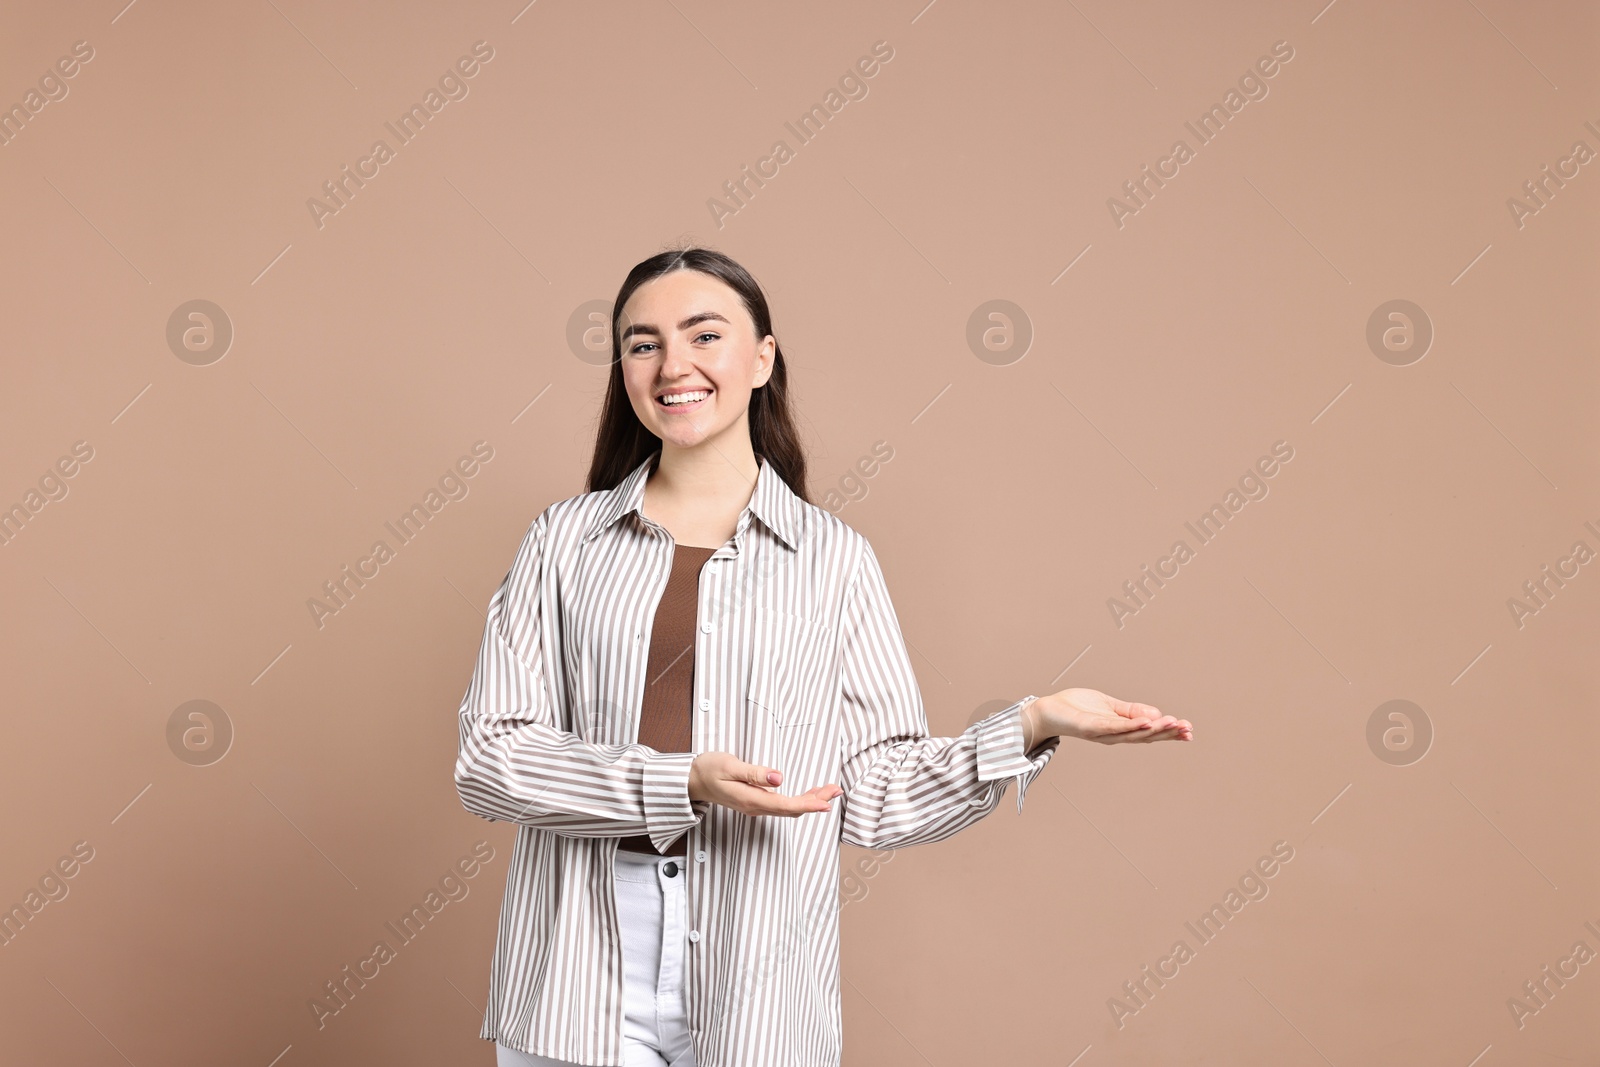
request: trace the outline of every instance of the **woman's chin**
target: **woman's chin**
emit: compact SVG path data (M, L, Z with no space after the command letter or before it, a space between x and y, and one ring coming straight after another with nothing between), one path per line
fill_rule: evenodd
M707 435L700 431L691 427L680 425L675 426L670 424L656 429L656 435L663 444L678 449L687 449L696 447L703 444L707 441Z

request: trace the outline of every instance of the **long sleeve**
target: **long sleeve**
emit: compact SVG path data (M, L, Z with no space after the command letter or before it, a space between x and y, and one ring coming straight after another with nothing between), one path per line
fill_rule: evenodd
M526 534L510 570L492 598L474 673L460 708L460 743L453 777L465 809L485 819L510 821L573 837L617 837L647 833L661 851L703 818L705 806L691 803L688 794L689 770L696 753L663 753L642 744L606 745L592 743L558 727L544 657L559 654L559 633L543 594L547 517L542 513Z
M843 842L869 848L895 848L941 840L976 822L996 808L1008 780L1017 779L1019 814L1027 786L1052 758L1060 738L1052 736L1037 743L1031 755L1024 753L1021 709L1035 697L1030 696L973 724L958 737L929 737L920 692L879 564L869 545L865 550L843 612L841 667Z

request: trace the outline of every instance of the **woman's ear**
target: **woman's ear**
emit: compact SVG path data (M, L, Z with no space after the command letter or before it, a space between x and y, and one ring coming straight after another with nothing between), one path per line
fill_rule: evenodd
M774 337L768 334L758 347L758 366L752 382L752 389L758 388L766 384L775 366L776 352L776 342Z

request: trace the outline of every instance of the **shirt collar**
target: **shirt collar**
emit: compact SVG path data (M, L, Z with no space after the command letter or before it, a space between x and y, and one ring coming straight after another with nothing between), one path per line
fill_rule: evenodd
M764 457L758 456L759 471L755 488L749 503L739 519L736 535L743 532L752 514L790 548L797 548L803 519L800 499ZM597 511L582 539L586 542L627 514L640 512L646 481L661 453L657 448L615 487L608 491L610 497Z

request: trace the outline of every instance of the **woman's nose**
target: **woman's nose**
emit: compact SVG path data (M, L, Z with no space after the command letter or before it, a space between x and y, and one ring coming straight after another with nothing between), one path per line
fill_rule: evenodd
M680 377L692 369L692 364L683 350L671 342L663 343L663 356L661 368L662 377Z

